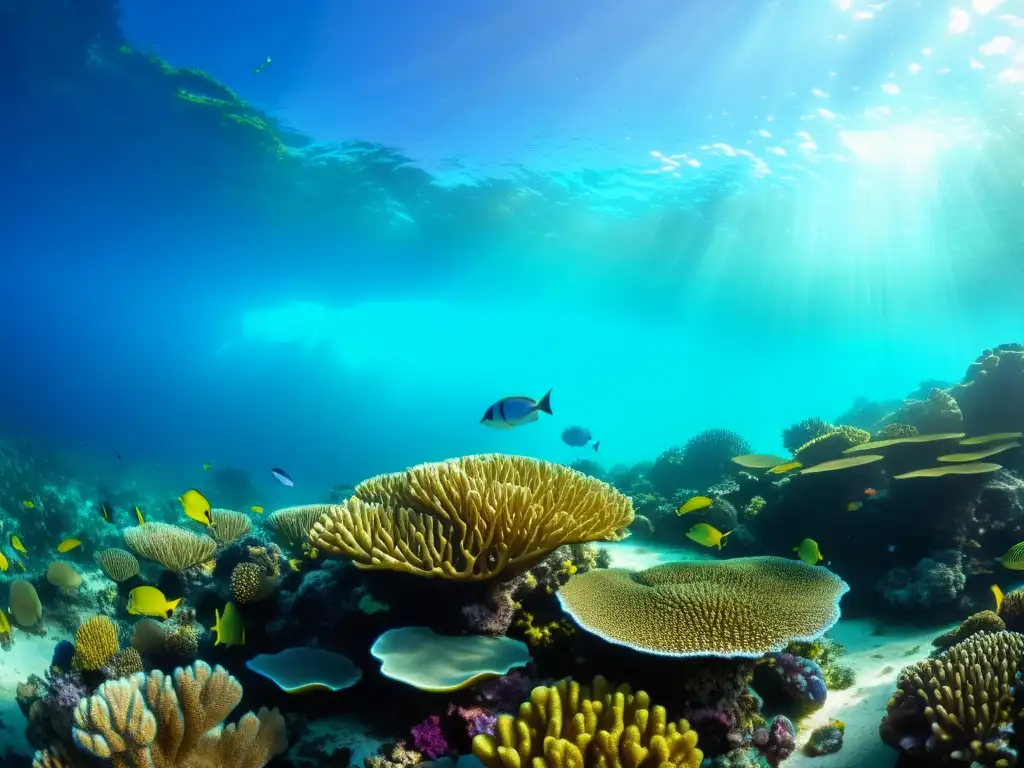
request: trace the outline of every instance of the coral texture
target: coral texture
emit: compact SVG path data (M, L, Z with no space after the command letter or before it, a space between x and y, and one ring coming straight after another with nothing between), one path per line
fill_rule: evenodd
M643 691L632 692L627 684L615 688L599 675L590 690L573 681L564 680L551 687L534 687L528 703L521 704L517 715L499 715L494 736L478 735L472 741L473 754L488 768L524 768L529 765L559 768L699 768L704 754L697 747L697 735L686 720L669 723L664 707L651 705L649 696Z
M666 564L638 572L621 569L597 569L574 577L557 593L562 606L582 627L610 641L645 652L673 656L699 656L756 657L783 650L790 641L814 639L832 627L840 616L839 602L849 586L828 569L806 565L799 560L767 556L714 561L691 561Z
M129 548L138 555L159 563L171 571L180 572L206 561L212 558L217 548L217 542L208 536L177 526L156 522L152 522L145 525L126 528L123 532L124 539Z
M1005 631L991 634L980 633L950 648L937 658L925 660L902 670L880 729L882 740L913 758L928 756L935 761L967 762L975 761L985 766L1004 768L1015 764L1016 757L1007 741L1007 726L1013 721L1015 710L1013 695L1014 676L1020 671L1024 649L1024 635Z
M113 768L260 768L288 747L284 719L277 710L261 709L258 714L246 713L237 724L219 727L242 698L241 684L221 667L212 668L203 662L196 662L192 667L176 669L172 678L156 671L102 684L92 697L81 701L75 711L73 737L80 749L99 758L110 760Z
M226 545L251 532L252 528L251 519L245 514L230 509L211 509L212 525L210 531L212 536L219 545Z
M98 551L94 555L95 561L109 578L117 582L121 582L140 574L140 565L138 559L129 551L117 548L110 548Z
M291 548L298 550L308 543L309 532L318 519L331 508L331 505L304 505L280 509L270 514L267 519L266 524L273 534Z
M376 477L357 485L354 496L341 505L330 505L309 533L312 544L327 553L350 558L359 568L394 570L421 576L480 581L500 576L509 578L537 564L560 545L621 538L634 517L630 500L602 482L560 465L522 457L489 454L419 465L404 472Z
M75 634L75 652L72 663L75 670L96 671L103 669L119 651L118 630L113 621L106 616L98 615L90 618L83 622Z

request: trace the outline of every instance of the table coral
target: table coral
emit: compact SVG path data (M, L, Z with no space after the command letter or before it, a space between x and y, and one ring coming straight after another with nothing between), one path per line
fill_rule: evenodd
M310 532L311 543L325 553L350 558L359 568L391 570L420 576L464 580L484 580L497 577L510 578L539 563L560 545L599 540L619 540L634 518L630 500L602 482L560 465L522 457L488 454L419 465L404 472L376 477L359 484L354 496L341 505L327 505Z
M949 649L936 658L924 660L903 670L899 676L896 690L890 698L880 730L882 741L913 758L929 757L936 761L968 762L972 760L992 768L1006 768L1015 764L1015 754L1007 742L1007 726L1011 724L1016 714L1013 692L1015 676L1021 669L1024 650L1024 635L1004 631L990 634L982 632Z
M670 563L637 572L620 569L597 569L573 578L557 593L563 608L581 627L613 643L627 646L642 652L670 656L716 656L757 658L767 653L782 651L790 641L817 638L834 625L840 616L839 601L849 588L845 582L826 568L809 566L798 560L767 556L714 561L689 561Z
M645 691L633 692L627 684L615 687L598 675L590 689L570 680L563 680L553 686L533 688L528 701L520 706L517 715L503 715L498 718L494 736L478 735L472 741L473 752L486 768L522 768L526 766L556 768L699 768L704 754L697 746L697 735L686 720L669 722L664 707L653 706Z

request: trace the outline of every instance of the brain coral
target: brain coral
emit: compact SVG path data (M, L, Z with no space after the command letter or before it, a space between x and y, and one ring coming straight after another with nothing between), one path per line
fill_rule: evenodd
M760 657L768 653L781 651L790 641L815 639L833 626L840 616L839 602L849 586L827 568L810 566L796 559L767 556L713 561L690 561L664 564L637 573L623 569L598 569L572 577L557 593L563 608L585 629L613 643L628 646L642 652L671 656Z
M79 748L120 768L260 768L287 748L286 722L277 710L261 709L258 714L246 713L237 723L222 727L222 722L240 702L243 690L237 680L220 667L213 668L201 661L189 667L175 669L173 679L158 670L102 684L91 698L81 700L74 712L73 738Z
M573 681L563 680L553 686L533 688L528 702L522 704L516 716L505 714L499 716L493 736L481 734L474 737L472 744L473 753L486 768L660 768L699 768L704 754L697 747L698 736L687 721L669 722L664 707L651 705L649 696L643 691L632 692L627 684L615 688L600 676L595 678L592 691Z
M422 576L469 580L509 577L535 565L560 545L599 540L618 540L635 517L629 498L604 483L561 465L520 457L490 454L419 465L407 471L373 478L358 485L354 496L339 505L330 505L310 531L311 543L326 553L348 557L360 568L394 570Z
M936 658L925 660L904 669L899 675L898 686L887 706L887 714L880 727L880 735L887 744L904 752L911 758L930 758L936 765L950 763L967 764L972 762L993 768L1007 768L1016 764L1016 755L1007 742L1007 726L1013 721L1015 710L1013 695L1014 678L1021 667L1024 650L1024 635L1003 631L994 633L979 633L950 648Z

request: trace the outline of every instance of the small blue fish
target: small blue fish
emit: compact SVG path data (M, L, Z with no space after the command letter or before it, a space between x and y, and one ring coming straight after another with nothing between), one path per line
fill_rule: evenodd
M485 425L496 429L510 429L536 421L540 411L552 415L550 403L551 389L538 402L526 396L515 396L503 398L488 408L480 422Z
M561 440L568 445L574 447L582 447L587 445L591 441L593 437L589 429L579 426L570 426L563 431L561 435ZM600 441L596 441L591 445L594 451L599 450Z

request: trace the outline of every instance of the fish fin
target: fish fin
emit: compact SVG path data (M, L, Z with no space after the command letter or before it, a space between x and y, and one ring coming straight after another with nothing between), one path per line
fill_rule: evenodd
M552 391L550 388L547 392L536 405L536 410L542 411L553 416L550 403L550 398Z
M596 441L592 446L594 451L598 451L600 445L600 441Z
M168 618L170 618L170 616L177 607L181 602L183 598L178 598L174 600L167 601L167 608L169 613Z

